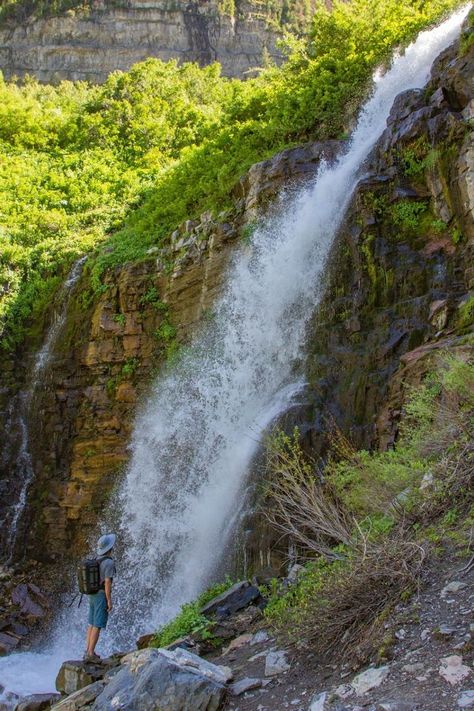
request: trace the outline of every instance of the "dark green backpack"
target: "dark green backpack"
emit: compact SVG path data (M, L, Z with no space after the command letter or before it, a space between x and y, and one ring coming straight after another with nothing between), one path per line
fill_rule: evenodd
M77 569L77 575L79 590L81 594L88 594L86 595L96 594L99 590L104 589L104 585L100 583L100 562L108 558L102 557L99 559L83 559Z

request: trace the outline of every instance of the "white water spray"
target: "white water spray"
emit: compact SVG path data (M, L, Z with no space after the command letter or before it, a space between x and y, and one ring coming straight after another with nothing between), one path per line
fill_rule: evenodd
M394 97L403 90L425 85L434 58L456 38L468 8L463 9L437 28L421 34L384 76L376 76L374 94L366 104L346 154L332 167L323 164L312 187L301 192L278 218L272 218L254 234L252 253L243 252L235 259L213 321L173 372L157 382L135 427L132 461L118 496L121 525L120 535L127 551L120 562L115 594L118 606L110 627L113 645L130 645L130 640L169 618L182 603L199 593L218 565L238 512L251 461L258 445L254 440L287 407L298 390L296 364L302 352L306 324L317 303L320 280L326 257L355 187L364 160L383 131ZM71 643L71 630L58 625L54 647L40 654L16 655L0 661L0 683L19 692L32 691L33 675L44 670L40 692L52 688L51 668L58 669L67 647L69 655L82 651L82 639Z

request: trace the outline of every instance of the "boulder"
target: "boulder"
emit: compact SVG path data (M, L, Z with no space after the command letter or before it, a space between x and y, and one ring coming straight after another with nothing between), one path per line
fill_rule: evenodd
M285 672L289 670L290 668L285 651L279 650L281 651L272 651L267 654L265 664L265 676L275 676Z
M243 581L236 584L220 595L214 598L203 607L200 612L207 617L215 617L218 619L223 619L253 603L264 602L259 589L255 586L251 585L249 581Z
M36 585L29 583L21 583L13 589L11 597L13 604L20 607L20 611L23 616L35 619L44 617L45 613L45 609L49 608L49 603L46 597Z
M253 678L247 677L234 683L230 687L230 693L234 696L238 696L243 694L247 692L262 687L262 679L258 678Z
M0 632L0 656L8 654L13 651L16 646L18 645L19 641L18 637L13 636L7 633Z
M173 651L169 650L158 650L164 655L176 664L182 667L189 667L194 669L198 669L200 674L210 678L219 683L224 684L231 680L233 676L232 672L228 666L216 665L208 661L185 649L180 648Z
M370 668L354 677L351 683L351 686L356 695L362 695L373 689L381 685L388 675L389 673L389 666L383 666L376 668Z
M462 663L463 660L461 656L457 655L451 655L441 659L441 664L439 669L439 673L449 684L454 685L459 683L469 676L471 672L470 668Z
M25 698L15 707L15 711L44 711L50 708L61 699L60 694L51 693L46 694L35 694Z
M101 680L93 683L77 691L58 703L51 707L53 711L78 711L88 707L102 692L105 686L105 682Z
M77 660L71 660L63 663L56 679L56 689L61 693L68 695L72 694L85 687L103 678L106 673L112 668L118 665L118 659L111 658L97 662L88 662Z
M116 711L123 708L129 711L185 711L217 711L221 706L226 692L225 684L228 679L228 672L184 650L147 649L126 655L123 659L119 670L111 679L95 700L94 711ZM66 711L76 711L76 708Z
M310 703L309 710L307 711L327 711L328 707L328 693L325 691L314 695Z
M223 641L232 639L247 632L254 622L262 616L261 610L253 604L248 607L234 614L230 617L217 621L213 627L212 632L213 637ZM197 640L204 648L206 640L198 633L193 635L193 639Z

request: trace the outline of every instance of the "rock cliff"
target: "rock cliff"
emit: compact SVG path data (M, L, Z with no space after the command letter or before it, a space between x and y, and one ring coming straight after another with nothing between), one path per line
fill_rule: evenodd
M339 146L338 142L317 143L283 152L273 159L254 166L237 187L233 215L221 215L219 221L204 213L199 222L187 221L171 236L170 246L164 250L150 249L146 261L126 264L107 275L105 292L97 298L90 290L89 274L85 268L68 305L64 327L57 335L50 368L37 387L27 419L34 476L29 495L29 510L23 522L30 524L18 537L17 556L27 551L29 556L47 562L71 549L82 549L104 506L112 486L128 458L127 450L137 403L146 393L152 379L179 347L188 343L200 322L209 317L233 249L244 229L269 203L289 178L296 182L315 172L322 156L333 158ZM4 487L3 507L18 497L18 488L11 474L22 454L21 424L9 410L19 411L32 368L26 368L26 381L22 383L22 357L5 365L0 401L3 455L0 461L0 482ZM55 311L52 307L48 320L54 323Z
M473 81L474 49L464 41L443 54L433 68L431 82L425 90L403 93L394 104L387 129L372 154L331 255L322 300L309 327L306 367L308 379L306 405L288 416L299 424L309 447L324 454L332 419L359 446L386 447L396 438L398 417L408 388L428 371L435 356L446 349L472 352L474 214ZM107 289L98 297L90 292L87 268L77 285L50 372L35 397L31 443L36 477L30 491L24 538L19 539L17 554L27 551L31 557L48 562L67 549L79 553L128 457L127 450L134 411L156 370L170 358L178 345L188 342L198 323L208 316L234 246L254 217L268 208L282 185L307 179L315 173L322 155L332 159L342 145L336 141L288 150L254 167L235 189L233 213L215 219L205 214L198 223L189 221L173 234L169 249L163 252L152 249L145 262L124 265L106 276ZM271 562L273 541L264 525L253 518L246 559L253 569ZM5 416L8 401L22 390L20 362L5 367L0 407ZM7 482L18 448L6 428L1 437L5 443L0 480ZM314 284L315 303L322 285Z
M252 68L262 66L265 55L279 62L282 53L275 47L280 32L265 4L241 0L236 3L233 12L223 13L217 0L174 2L167 0L131 0L127 2L92 2L87 10L71 10L57 17L28 17L22 21L4 23L0 28L0 68L6 78L34 75L41 81L56 82L64 79L103 82L111 71L129 69L131 65L148 57L156 57L162 60L196 61L202 66L219 60L224 75L241 77Z
M388 448L397 437L400 414L411 388L422 380L446 352L471 357L474 351L473 320L474 282L474 137L472 132L474 112L474 51L456 43L436 60L427 89L402 93L393 105L386 130L366 164L366 176L359 184L330 257L321 302L308 329L306 370L308 383L306 405L287 413L283 425L290 429L296 423L302 432L307 449L313 455L325 455L336 424L357 448ZM281 565L274 536L263 519L254 517L247 525L246 558L252 568ZM321 286L314 284L315 295Z

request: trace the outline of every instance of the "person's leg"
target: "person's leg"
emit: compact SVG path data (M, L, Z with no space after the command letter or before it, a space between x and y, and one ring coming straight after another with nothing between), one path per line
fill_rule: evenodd
M92 626L90 629L90 633L88 641L87 656L93 656L100 634L100 628Z
M92 629L92 625L90 624L89 624L87 629L86 644L86 651L88 650L90 646L90 642Z

